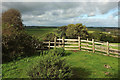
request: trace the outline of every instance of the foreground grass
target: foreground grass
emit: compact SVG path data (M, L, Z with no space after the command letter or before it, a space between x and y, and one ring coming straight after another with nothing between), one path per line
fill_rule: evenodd
M118 74L118 59L116 58L111 57L107 56L99 55L100 54L91 53L84 51L80 51L82 52L72 52L72 54L68 56L64 57L66 58L68 63L71 64L72 70L73 68L73 73L74 73L73 77L82 78L114 78L119 76L117 76ZM108 65L112 68L105 68L104 65ZM68 53L71 53L69 50ZM107 74L108 73L110 74Z
M5 78L29 78L27 75L26 70L30 69L30 66L33 66L35 63L40 57L41 56L31 56L33 57L28 57L20 60L14 61L8 63L2 64L2 77Z
M84 51L78 52L80 51L76 52L70 51L66 51L68 55L61 58L65 58L67 62L71 66L73 71L73 75L72 78L113 78L117 77L118 73L118 59L116 58L111 57L107 56L99 55L100 54L91 53ZM40 56L31 56L33 57L29 57L15 61L3 64L2 67L3 78L28 78L26 71L27 70L31 67L29 66L33 66L37 60L41 58ZM108 65L111 67L109 68L105 68L104 65ZM110 74L107 74L108 73Z

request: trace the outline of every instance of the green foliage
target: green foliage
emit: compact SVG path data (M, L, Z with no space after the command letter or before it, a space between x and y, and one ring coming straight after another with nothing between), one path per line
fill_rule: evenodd
M64 48L58 48L50 50L49 54L50 53L54 53L52 54L60 56L65 56L66 53L65 52Z
M66 36L70 37L68 38L72 38L77 37L75 36L76 34L75 28L76 28L74 24L69 24L67 29L66 32Z
M105 41L114 42L120 42L118 38L118 36L112 36L114 35L104 33L99 31L94 31L96 32L91 33L90 32L88 37L91 41L91 39L95 39L97 41L104 41L107 42Z
M56 34L51 32L51 33L46 34L44 38L45 41L54 41L54 37L55 39Z
M90 32L88 37L90 40L95 39L96 41L100 41L100 38L102 37L100 37L102 33L103 32L98 31L94 31L96 32L91 33Z
M61 37L66 37L66 34L67 26L62 26L60 27L59 27L57 31L58 37L63 38Z
M48 79L55 78L62 78L63 79L70 78L72 74L72 72L68 64L66 64L65 60L60 58L60 56L54 54L54 53L50 53L44 56L37 62L36 61L36 65L32 66L32 68L31 69L27 71L29 76L32 78L50 78Z
M67 25L69 26L63 26L59 28L58 28L57 32L59 35L59 37L74 38L78 38L76 37L81 36L81 38L86 38L88 35L87 29L85 25L79 24L74 24L76 25L72 24Z
M16 58L20 56L30 56L34 54L35 52L36 54L36 48L39 48L37 47L41 48L42 46L42 42L40 42L35 38L29 35L22 31L20 31L13 34L9 35L3 35L2 38L2 50L3 54L2 52L3 60L4 61L8 60L6 61L8 61Z

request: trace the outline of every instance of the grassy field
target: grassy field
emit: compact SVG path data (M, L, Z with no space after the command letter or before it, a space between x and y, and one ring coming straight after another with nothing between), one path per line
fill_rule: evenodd
M74 76L73 74L74 79L75 77L79 78L83 77L81 78L107 78L112 77L110 78L117 77L118 67L118 60L119 59L106 56L104 56L97 54L91 53L84 51L80 51L82 52L72 52L72 54L68 56L64 57L66 58L68 63L71 64L73 70ZM103 66L105 65L109 65L112 67L108 69ZM105 73L107 72L111 73L108 75ZM68 51L68 53L71 53L71 51Z
M71 67L73 72L73 74L72 78L116 78L118 74L118 59L116 58L111 57L107 56L99 55L100 54L91 53L84 51L77 51L79 52L73 51L75 52L71 51L66 51L66 52L68 55L61 58L65 58L67 62ZM29 57L15 61L3 64L2 67L3 65L3 78L28 78L26 71L26 70L30 68L30 66L33 66L37 60L41 58L41 56L31 56L33 57ZM107 68L103 66L105 65L109 65L110 67L111 68Z
M98 54L85 51L66 51L66 52L68 55L61 58L65 58L67 62L71 67L73 72L73 74L72 78L117 78L118 76L118 58L110 57L111 56L106 56ZM31 56L33 57L28 57L18 60L2 64L2 74L3 72L2 77L5 78L30 78L27 75L26 70L30 69L32 65L33 67L36 61L39 61L37 60L41 58L41 56ZM41 40L44 38L45 34L50 33L48 32L53 32L57 29L55 28L35 28L31 29L26 29L26 32L31 35L33 35L37 37ZM110 68L103 67L106 65L110 66ZM111 44L118 45L118 43L109 43ZM119 47L113 47L116 49Z
M29 29L24 30L27 32L27 33L36 37L41 41L42 41L45 35L50 32L54 32L57 28L31 28Z

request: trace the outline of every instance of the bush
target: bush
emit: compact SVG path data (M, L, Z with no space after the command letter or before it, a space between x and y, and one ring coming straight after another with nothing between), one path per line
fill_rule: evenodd
M4 61L6 61L7 59L7 61L15 59L20 56L20 57L23 56L30 56L34 54L35 52L36 54L36 48L41 47L42 47L42 42L40 42L35 38L22 31L20 31L13 34L9 35L3 35L2 38L2 50L3 54L2 52L3 60ZM39 44L41 45L38 45Z
M65 60L61 59L60 56L56 55L52 54L54 53L50 53L42 57L39 61L40 62L36 62L36 65L31 68L27 72L30 78L50 78L48 79L53 78L64 78L62 79L70 78L72 74L72 72L68 64L66 64Z
M51 33L46 34L44 38L45 41L54 41L54 37L55 39L56 34L51 32Z
M65 52L64 48L58 48L50 50L49 54L50 53L53 53L55 55L65 56Z
M112 43L113 42L117 42L115 43L119 42L118 36L116 36L109 34L97 31L94 32L89 34L88 39L89 37L89 40L95 39L97 41L102 41L107 42L107 41Z

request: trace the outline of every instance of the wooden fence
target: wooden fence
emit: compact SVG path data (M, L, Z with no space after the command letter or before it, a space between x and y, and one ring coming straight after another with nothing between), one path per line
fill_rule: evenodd
M43 42L49 46L46 46L50 49L51 48L58 48L62 47L66 50L83 50L92 51L94 53L103 53L101 54L115 57L119 57L120 50L113 48L114 47L118 47L118 45L109 44L109 42L95 42L93 38L92 41L87 40L89 39L85 40L81 40L81 39L79 36L78 39L64 39L64 37L61 38L63 39L57 39L55 36L54 41L55 42L48 41L50 42Z

